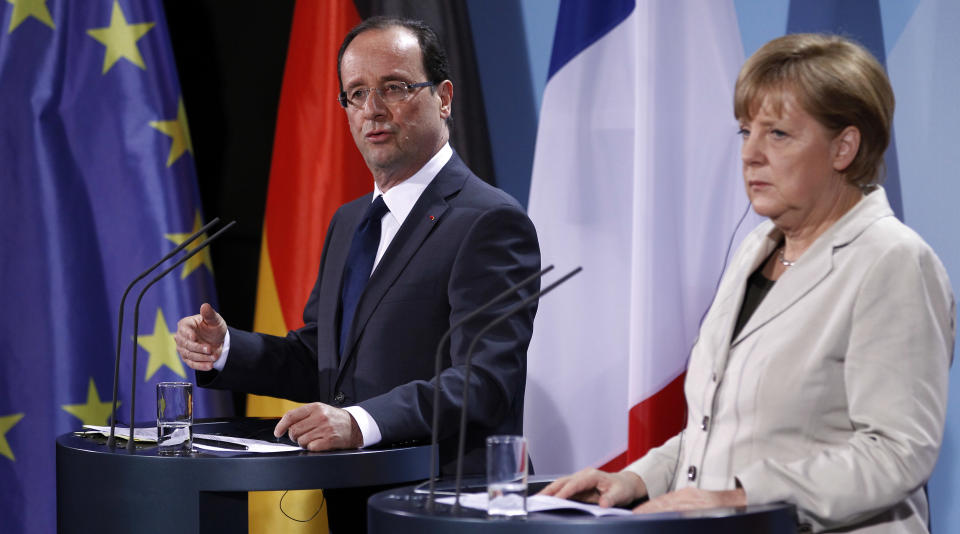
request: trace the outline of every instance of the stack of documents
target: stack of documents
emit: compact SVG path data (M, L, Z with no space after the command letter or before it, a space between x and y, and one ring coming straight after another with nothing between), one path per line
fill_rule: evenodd
M628 516L632 514L631 510L620 508L606 508L595 505L544 495L533 495L527 497L526 509L528 513L552 511L563 511L576 510L592 514L597 517L612 515ZM460 495L460 502L461 506L487 511L488 506L488 493L466 493ZM438 503L453 505L456 497L445 497L436 499Z
M197 449L216 451L241 451L251 453L269 453L295 451L305 451L300 447L260 440L219 435L194 433L193 438L193 446ZM157 443L157 427L134 428L134 442ZM77 433L82 435L91 434L110 435L110 426L83 425L88 431ZM116 427L115 432L116 437L125 440L129 438L129 428Z

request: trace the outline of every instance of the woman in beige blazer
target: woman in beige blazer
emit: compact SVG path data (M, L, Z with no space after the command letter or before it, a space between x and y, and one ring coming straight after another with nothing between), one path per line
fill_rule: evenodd
M895 98L882 66L861 46L835 36L796 34L770 41L748 60L737 79L734 112L741 126L743 171L747 193L756 212L769 218L743 241L723 279L691 353L685 387L688 416L685 430L617 474L588 470L555 481L543 492L613 506L648 498L638 513L784 501L797 505L801 530L872 533L927 532L927 502L923 487L934 467L942 439L954 338L954 302L947 274L931 247L893 216L883 189L876 184L889 138Z

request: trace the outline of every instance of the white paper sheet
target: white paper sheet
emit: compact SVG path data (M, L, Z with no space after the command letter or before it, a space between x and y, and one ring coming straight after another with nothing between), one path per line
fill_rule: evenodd
M274 443L266 441L228 436L195 433L193 446L198 449L225 452L268 453L296 451L304 451L301 447L278 443ZM136 442L157 443L157 427L134 428L134 438ZM209 444L197 443L197 438L231 443L246 446L246 450L239 451L233 448L219 447ZM86 429L104 436L110 436L110 426L83 425ZM129 438L129 428L116 427L115 436L125 440Z
M580 510L591 514L597 517L614 515L618 516L633 515L630 510L619 508L605 508L595 505L549 496L533 495L527 497L527 513L557 510ZM460 505L467 507L486 511L488 507L488 493L465 493L460 495ZM437 502L450 505L454 503L456 497L444 497L436 500Z

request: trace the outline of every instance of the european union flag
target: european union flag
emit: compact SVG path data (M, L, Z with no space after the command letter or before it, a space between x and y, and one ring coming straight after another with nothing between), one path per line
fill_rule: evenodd
M192 147L162 6L160 0L105 0L82 2L63 0L6 0L0 3L0 312L0 523L4 532L53 532L55 528L55 437L86 424L106 425L109 421L119 300L125 284L203 225ZM155 420L154 382L192 379L176 353L173 336L178 318L196 311L200 302L214 300L211 256L204 250L149 291L141 308L136 420ZM132 330L123 333L119 420L128 423ZM195 390L196 416L223 415L227 399L199 389Z

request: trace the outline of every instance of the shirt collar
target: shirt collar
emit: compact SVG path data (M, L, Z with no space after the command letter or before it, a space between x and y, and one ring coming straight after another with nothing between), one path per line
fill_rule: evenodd
M371 201L375 200L377 196L382 195L391 214L401 225L423 192L447 163L453 155L452 149L447 142L423 167L409 178L389 189L386 193L382 193L374 182L374 191Z

